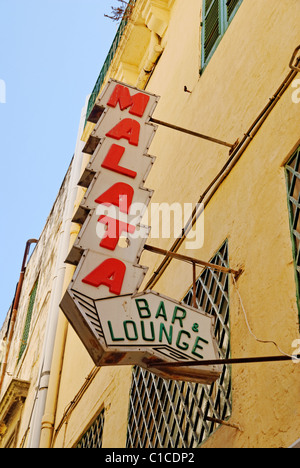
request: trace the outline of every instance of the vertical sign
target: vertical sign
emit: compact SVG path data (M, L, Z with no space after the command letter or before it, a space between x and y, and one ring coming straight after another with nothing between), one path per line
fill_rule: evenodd
M111 80L97 101L90 117L96 124L84 151L92 155L79 183L88 189L73 220L83 225L66 262L77 265L74 276L61 303L61 308L81 339L96 365L140 365L163 377L207 383L216 380L220 374L220 366L204 366L172 368L164 367L162 371L156 364L187 360L217 359L217 351L212 332L213 317L151 291L137 293L148 269L138 263L151 228L142 225L141 221L153 193L143 185L154 162L148 151L156 130L150 119L158 101L159 97Z

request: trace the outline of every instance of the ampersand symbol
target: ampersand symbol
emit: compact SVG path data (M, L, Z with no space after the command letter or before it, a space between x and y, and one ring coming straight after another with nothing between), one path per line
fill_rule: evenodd
M199 330L198 331L199 326L196 322L192 327L192 329L194 332L198 332Z

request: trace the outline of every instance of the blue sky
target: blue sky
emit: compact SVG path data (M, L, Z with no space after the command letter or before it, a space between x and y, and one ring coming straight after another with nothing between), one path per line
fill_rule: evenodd
M86 97L92 90L116 32L117 24L103 16L110 13L112 5L117 5L117 0L0 0L0 85L4 80L6 87L6 102L2 103L0 97L0 112L1 202L0 261L1 268L0 281L0 328L11 304L19 277L26 241L31 238L39 238L74 152L80 116Z

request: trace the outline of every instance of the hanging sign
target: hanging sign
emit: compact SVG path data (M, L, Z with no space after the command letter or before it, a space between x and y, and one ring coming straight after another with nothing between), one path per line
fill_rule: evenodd
M152 191L144 187L145 180L155 160L147 153L156 130L150 119L158 101L158 97L110 79L103 93L97 100L91 115L96 124L84 151L92 155L79 183L88 189L73 220L83 225L66 261L77 266L74 276L61 302L61 308L79 336L96 365L139 365L162 377L206 383L216 380L220 374L220 366L201 366L200 361L216 359L218 354L213 333L213 317L209 315L152 291L138 292L147 271L139 262L150 228L142 225L141 221L152 195ZM198 360L200 366L190 367L159 367L160 363L172 362Z

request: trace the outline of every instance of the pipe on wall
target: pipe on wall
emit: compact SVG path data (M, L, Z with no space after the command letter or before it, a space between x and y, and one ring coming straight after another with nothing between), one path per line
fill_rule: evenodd
M88 100L86 100L81 116L75 152L73 160L63 221L60 233L58 253L55 272L53 280L51 296L42 355L41 354L37 394L32 420L29 441L29 448L39 448L41 439L42 430L52 433L53 428L59 383L60 370L59 366L62 366L62 358L57 360L57 355L53 359L54 353L63 355L67 325L66 319L59 314L60 309L59 306L63 293L65 283L67 279L66 274L67 265L65 264L65 260L68 254L70 245L70 240L75 203L78 191L78 183L80 176L82 165L82 150L85 143L81 141L81 137L84 127ZM51 392L49 391L50 375L52 378L52 384ZM48 409L46 406L48 396L49 396L48 403ZM57 346L57 340L59 337L59 346ZM56 371L53 374L53 365ZM57 369L57 362L59 365Z

